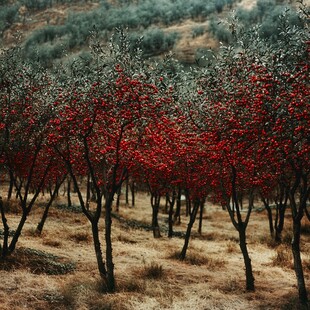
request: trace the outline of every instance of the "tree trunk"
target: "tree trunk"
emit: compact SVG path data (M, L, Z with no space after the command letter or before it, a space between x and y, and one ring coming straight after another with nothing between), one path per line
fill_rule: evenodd
M126 181L126 185L125 189L126 187L125 197L125 201L126 205L129 205L129 178L127 178Z
M292 250L294 262L294 268L297 280L298 291L300 303L307 306L308 301L307 292L304 277L303 268L300 253L300 239L301 227L301 223L299 219L293 219L293 237L291 247L292 245Z
M17 243L19 238L21 234L21 232L23 228L30 210L26 209L24 210L23 211L22 216L18 226L16 230L8 248L8 254L10 254L15 250L16 244Z
M237 174L236 168L233 166L231 166L232 170L232 194L231 198L233 203L230 205L228 197L227 198L227 209L231 220L234 226L239 234L239 244L243 257L245 266L246 278L246 291L254 291L255 289L254 282L254 278L252 269L251 260L248 253L246 239L246 230L250 217L253 206L253 192L251 191L249 195L249 204L246 217L243 222L238 201L237 196L236 184Z
M41 234L46 220L48 215L49 209L53 202L55 198L58 194L59 189L65 178L61 178L63 179L58 182L57 181L53 193L51 190L50 193L50 198L46 206L40 222L38 223L36 231L40 234Z
M68 178L67 187L67 197L68 207L72 207L71 194L71 180L72 179Z
M269 225L269 229L271 238L275 237L274 236L274 231L272 215L272 211L269 204L268 200L263 198L262 196L262 201L267 212L267 216Z
M88 174L87 177L87 181L86 196L86 207L88 211L89 209L90 200L91 192L91 187L90 189L91 185L90 174Z
M9 186L7 199L9 200L11 199L14 185L14 177L12 172L9 168Z
M254 291L255 289L254 282L254 278L252 269L251 260L248 253L246 239L246 234L245 229L244 227L240 227L238 231L239 233L239 242L240 248L242 252L245 266L246 280L246 290L249 291Z
M203 199L200 204L200 210L199 219L198 232L201 236L202 233L202 223L203 217L204 205L205 201Z
M135 205L135 184L133 181L130 186L132 198L132 207L136 206Z
M120 186L117 192L116 208L116 212L119 212L120 201L121 193L121 188Z
M98 270L99 270L100 277L104 280L105 284L107 284L106 281L106 274L107 274L104 262L103 263L103 259L101 247L99 236L98 224L98 220L96 219L94 219L91 223L92 231L93 241L96 257Z
M47 204L44 211L41 219L37 226L36 230L38 234L41 234L46 220L48 215L49 209L53 201L52 197Z
M198 200L194 202L194 207L192 212L190 216L190 219L188 224L186 233L183 247L181 252L179 256L180 260L184 260L186 256L187 248L188 250L189 241L191 234L191 230L195 221L200 204L200 201Z
M160 196L157 194L155 194L151 193L151 197L152 215L152 224L153 234L154 238L159 238L161 237L159 224L158 221L158 216L160 201Z
M112 223L112 219L111 215L114 192L112 192L106 201L105 208L105 234L106 248L106 252L107 280L107 288L110 293L114 292L115 290L114 266L113 260L112 245L111 231Z
M190 216L192 211L191 208L191 199L190 201L188 190L185 191L186 207L186 217Z
M281 203L277 205L277 209L275 223L275 241L280 242L282 241L282 233L284 225L285 214L286 208L286 204L285 204L281 202Z
M6 257L8 253L8 243L9 231L9 227L7 223L7 219L6 219L4 210L3 205L2 197L0 197L0 207L1 217L4 229L3 242L2 250L0 246L1 253L0 254L2 257Z
M173 222L176 223L180 224L181 220L180 221L181 207L181 188L179 187L177 195L176 204L176 210L174 215L174 219Z
M166 200L166 204L169 205L168 218L168 237L171 238L173 237L173 210L175 203L176 197L176 193L174 190L172 194L171 201L170 199L168 194L167 193Z

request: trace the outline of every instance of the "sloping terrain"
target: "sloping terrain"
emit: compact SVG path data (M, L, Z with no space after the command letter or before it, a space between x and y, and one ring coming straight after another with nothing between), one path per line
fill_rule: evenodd
M30 215L16 251L11 260L11 266L0 269L0 294L2 310L39 309L131 309L173 309L182 310L225 309L229 310L252 309L298 309L296 282L289 243L290 237L290 215L287 213L283 245L276 246L268 236L268 225L265 211L254 210L248 229L248 246L253 265L256 287L256 291L251 293L245 291L245 277L242 257L237 241L237 234L230 221L227 212L208 201L204 215L202 235L197 234L197 226L194 227L186 260L182 262L172 257L182 249L183 239L178 237L168 238L164 231L167 215L160 213L160 220L162 231L162 238L154 239L151 231L143 229L151 222L151 209L148 195L138 192L135 208L121 203L119 215L123 220L113 219L113 251L115 263L117 290L115 294L103 294L100 284L92 242L90 225L82 214L70 212L55 206L63 204L63 198L59 197L51 211L42 235L37 235L34 230L43 210L39 206ZM306 283L310 285L310 245L309 224L303 223L302 246ZM11 212L8 219L10 227L14 229L18 219L18 214ZM183 216L181 225L174 227L175 231L185 232L187 219ZM126 220L142 223L141 228L126 224ZM101 234L102 246L104 237L103 230ZM45 201L41 197L40 204Z

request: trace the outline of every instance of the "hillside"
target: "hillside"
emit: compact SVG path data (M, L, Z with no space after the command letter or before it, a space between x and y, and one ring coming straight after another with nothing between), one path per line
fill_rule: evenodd
M243 0L214 0L207 4L200 0L182 1L155 1L150 0L140 1L64 1L46 0L36 1L24 0L22 1L1 1L0 44L3 48L15 44L17 35L25 45L25 51L26 57L51 62L57 58L62 58L68 51L72 54L77 54L88 49L87 45L90 31L96 26L102 41L107 41L113 32L114 27L127 27L133 41L140 36L144 37L143 48L147 57L155 56L172 51L178 59L185 63L192 63L208 48L217 48L220 41L224 42L229 40L229 34L219 22L229 17L233 11L237 13L238 18L248 25L261 21L263 30L276 31L276 16L287 7L298 7L297 1L273 1L261 0L257 1ZM304 4L309 5L309 0L305 0ZM264 35L271 36L269 32Z

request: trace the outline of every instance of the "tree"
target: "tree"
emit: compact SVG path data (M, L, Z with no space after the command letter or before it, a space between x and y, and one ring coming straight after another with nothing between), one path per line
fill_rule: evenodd
M18 48L5 52L1 61L2 80L1 81L1 114L2 118L0 127L2 139L1 144L1 154L4 168L9 174L12 183L16 189L22 212L20 220L11 240L8 238L9 230L3 207L1 211L5 234L1 254L3 258L14 251L28 216L38 196L47 183L52 171L57 176L63 172L54 168L57 159L51 149L48 148L47 142L47 138L49 130L49 121L53 114L53 110L49 100L53 95L50 88L51 82L46 73L33 65L22 62L20 56ZM34 195L30 195L32 190Z
M50 143L63 160L76 189L83 212L91 224L94 244L99 272L109 292L113 292L115 288L114 269L111 234L112 221L111 214L114 197L134 164L133 153L140 144L140 133L147 122L149 113L155 109L157 102L157 88L148 81L147 75L140 72L134 65L142 63L138 53L133 56L129 54L130 48L126 35L120 30L111 41L111 53L112 57L108 57L103 53L100 45L96 43L93 48L97 63L95 68L82 68L83 75L77 75L74 81L72 89L60 89L59 98L54 104L58 113L52 122L54 131L50 138ZM94 206L88 203L83 194L83 189L78 182L78 178L86 178L89 176L96 195L96 201ZM98 226L103 207L105 216L105 250L106 262L104 262L101 249ZM89 76L85 77L85 70L89 71ZM104 205L101 203L104 198Z

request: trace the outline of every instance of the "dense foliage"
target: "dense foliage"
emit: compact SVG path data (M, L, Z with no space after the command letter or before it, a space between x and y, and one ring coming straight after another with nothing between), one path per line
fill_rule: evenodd
M143 58L140 39L135 46L121 29L111 38L108 49L100 43L100 31L94 32L90 40L93 55L91 59L78 59L69 66L57 66L51 71L41 68L38 62L27 62L22 59L23 48L4 51L0 60L0 172L15 188L21 205L22 215L18 228L11 239L4 210L0 204L4 235L1 251L3 258L13 252L26 219L42 189L55 186L68 175L78 194L82 210L91 225L99 272L110 293L115 290L111 235L111 215L114 198L125 180L131 179L149 189L153 214L154 237L160 237L157 217L160 196L175 197L177 192L185 192L188 202L193 204L188 228L187 245L191 227L199 209L210 196L228 210L231 220L239 235L239 242L245 265L247 291L255 288L251 260L247 249L246 230L256 197L275 202L279 207L275 216L282 222L284 215L279 201L285 201L291 208L293 227L292 249L300 301L307 304L307 295L300 254L301 220L305 214L309 217L310 171L309 38L309 16L305 10L299 17L301 27L291 27L290 18L285 12L278 16L280 28L278 35L272 42L261 37L256 27L246 30L234 21L230 26L232 43L206 59L206 66L185 70L170 56L160 63L152 63ZM98 225L103 208L105 219L105 262L102 255ZM84 193L87 179L87 188L92 187L94 204L90 205L89 193ZM246 198L249 202L245 215L241 213L242 203ZM278 196L281 191L287 193L286 199ZM58 35L51 30L45 37ZM171 202L170 225L173 208ZM34 194L29 200L31 190ZM281 239L281 230L277 236Z

